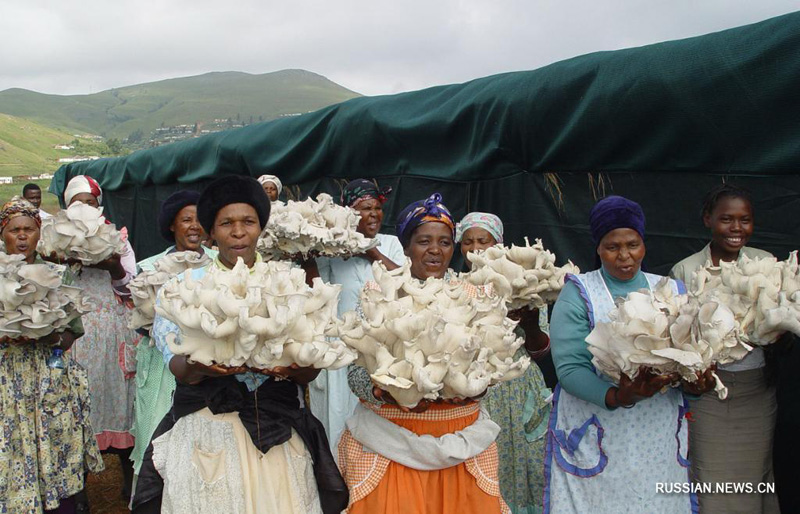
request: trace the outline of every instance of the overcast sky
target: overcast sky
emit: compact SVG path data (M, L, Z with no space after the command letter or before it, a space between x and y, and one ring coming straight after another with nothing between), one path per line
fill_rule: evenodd
M0 0L0 91L14 86L54 94L85 94L138 83L215 71L269 72L295 67L319 73L350 89L366 95L387 94L464 81L501 72L534 69L559 60L599 50L611 50L688 37L759 21L799 9L797 0L327 0L82 0L78 2L27 0Z

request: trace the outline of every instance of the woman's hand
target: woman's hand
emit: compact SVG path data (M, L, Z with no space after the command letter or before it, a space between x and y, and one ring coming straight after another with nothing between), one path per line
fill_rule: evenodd
M425 411L434 404L463 405L477 401L485 395L488 390L477 396L472 398L449 398L445 399L441 398L434 400L423 399L415 407L410 407L400 406L390 393L382 389L377 386L373 386L373 396L384 403L398 406L402 411L407 412L420 413Z
M697 380L694 382L689 382L681 378L681 386L684 392L693 395L701 395L714 389L716 385L716 380L713 373L716 371L716 365L713 365L704 372L696 372Z
M35 341L27 337L15 337L13 338L8 336L0 337L0 343L15 345L21 345L31 343Z
M186 384L193 385L197 384L209 377L217 377L248 372L248 368L243 366L231 367L216 364L212 365L205 365L198 362L190 361L186 355L177 355L172 357L169 363L169 368L178 381Z
M291 380L300 385L306 385L317 377L321 370L311 367L301 367L295 363L287 367L277 367L270 369L257 369L251 368L250 371L270 375L282 380Z
M95 268L107 271L110 273L112 280L119 280L125 277L126 272L121 263L121 256L118 254L112 254L111 256L104 260L91 266Z
M606 404L609 408L624 407L629 407L642 400L651 397L665 387L671 385L679 380L678 375L674 373L668 374L654 374L650 368L641 366L635 379L631 380L626 374L621 374L620 379L619 386L610 388L606 395Z
M62 257L56 254L56 252L52 252L48 255L40 254L43 260L57 264L69 266L76 264L81 264L81 261L79 259Z
M525 347L527 351L535 356L536 352L539 352L548 347L549 341L548 335L542 331L539 323L540 313L539 309L530 309L524 307L522 308L513 310L508 312L507 317L518 322L518 326L523 329L525 336Z

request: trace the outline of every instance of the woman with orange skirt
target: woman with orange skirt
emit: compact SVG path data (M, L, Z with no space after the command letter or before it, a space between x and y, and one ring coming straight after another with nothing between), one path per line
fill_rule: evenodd
M349 514L497 514L510 512L500 496L498 477L498 456L495 441L500 428L493 422L475 399L456 401L423 401L411 409L398 406L388 393L374 386L367 371L363 367L351 366L348 375L351 388L362 402L348 421L339 445L339 465L350 490ZM426 200L412 203L401 212L397 222L397 234L411 263L411 275L422 282L429 277L455 280L448 268L454 252L454 221L437 192ZM469 294L479 295L478 287L463 283ZM378 288L377 284L370 282L365 287Z

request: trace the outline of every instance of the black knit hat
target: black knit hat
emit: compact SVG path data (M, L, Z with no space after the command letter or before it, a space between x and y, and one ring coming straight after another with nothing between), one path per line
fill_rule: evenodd
M217 213L225 206L236 203L244 203L250 205L256 210L262 230L266 225L270 212L270 200L257 180L251 177L236 175L229 175L220 178L208 184L201 194L197 204L197 214L200 222L207 234L211 232Z
M200 193L196 191L186 190L181 190L174 193L162 202L158 217L158 224L160 232L163 238L171 243L175 243L174 232L169 229L173 223L176 216L184 207L197 204L200 197Z

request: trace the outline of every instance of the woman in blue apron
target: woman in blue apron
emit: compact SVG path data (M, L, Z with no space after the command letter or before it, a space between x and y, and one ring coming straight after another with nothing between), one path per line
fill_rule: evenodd
M642 272L641 265L645 255L644 235L645 217L638 203L612 195L597 203L590 213L590 227L600 266L593 272L570 276L556 303L551 321L551 349L559 381L555 391L546 444L544 511L554 513L697 512L696 498L690 491L686 413L687 403L680 388L669 388L662 394L661 389L679 382L676 375L656 375L643 368L633 381L623 375L618 386L594 369L585 339L596 323L606 321L617 300L636 290L652 288L662 277ZM713 379L708 372L693 384L681 384L684 391L695 394L713 388ZM683 292L683 283L672 281L674 292Z

